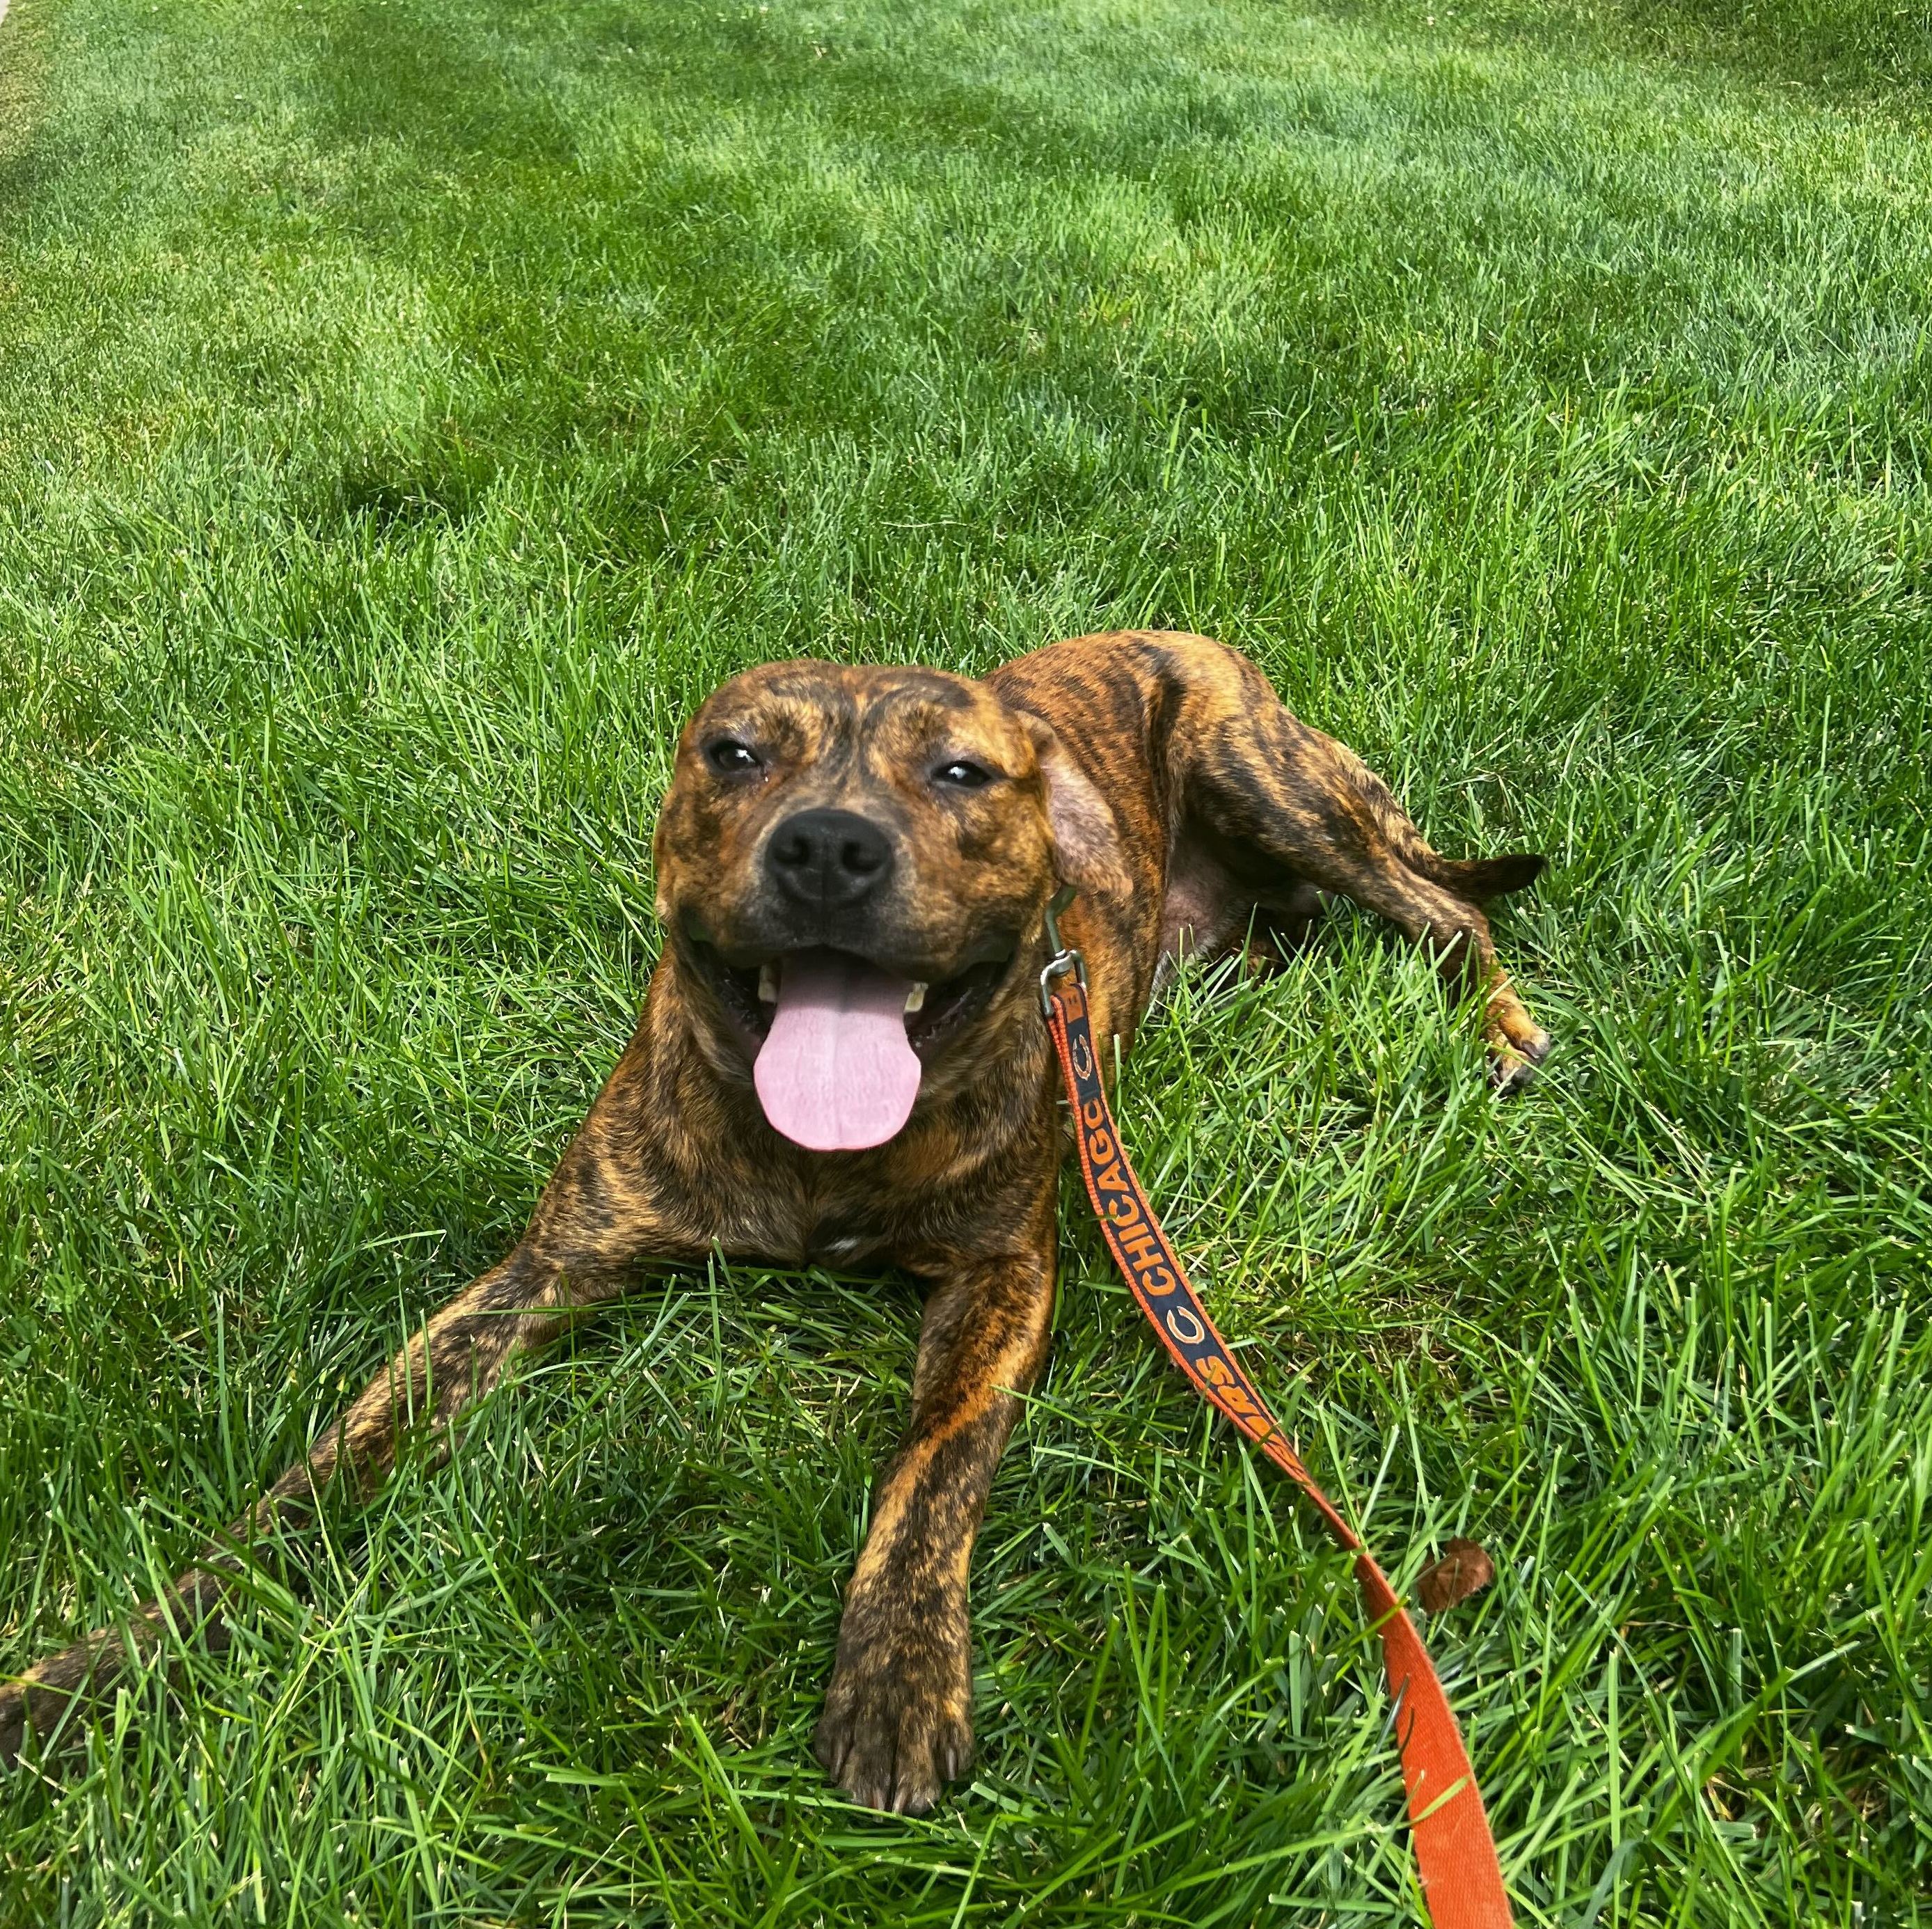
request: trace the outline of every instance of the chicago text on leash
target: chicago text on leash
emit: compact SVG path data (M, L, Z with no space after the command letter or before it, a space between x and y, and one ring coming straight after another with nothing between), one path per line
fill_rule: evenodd
M1204 638L1125 632L1060 642L976 681L927 669L793 662L747 672L715 692L682 733L656 837L658 905L666 941L634 1035L508 1257L441 1310L294 1466L159 1601L0 1687L0 1758L100 1690L133 1643L157 1646L168 1622L218 1630L221 1598L249 1546L338 1480L361 1499L381 1484L409 1428L442 1432L512 1361L638 1284L639 1262L727 1255L900 1266L928 1284L907 1434L877 1486L869 1534L849 1588L816 1753L853 1798L876 1807L922 1811L969 1762L972 1747L968 1567L994 1467L1045 1354L1055 1269L1057 1176L1065 1143L1036 981L1047 956L1042 911L1062 880L1079 891L1066 929L1086 957L1095 1035L1128 1042L1168 960L1246 945L1262 963L1303 936L1328 893L1348 896L1432 945L1445 975L1479 994L1493 1071L1504 1086L1526 1079L1549 1045L1496 962L1482 903L1534 880L1540 857L1456 862L1432 852L1386 786L1348 750L1289 715L1252 664Z

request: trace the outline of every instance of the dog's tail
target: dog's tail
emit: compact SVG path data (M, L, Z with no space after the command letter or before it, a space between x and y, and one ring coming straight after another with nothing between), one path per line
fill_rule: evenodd
M1406 861L1432 881L1460 897L1480 903L1523 890L1534 884L1547 867L1548 858L1541 854L1520 853L1486 859L1450 860L1426 849L1405 853Z

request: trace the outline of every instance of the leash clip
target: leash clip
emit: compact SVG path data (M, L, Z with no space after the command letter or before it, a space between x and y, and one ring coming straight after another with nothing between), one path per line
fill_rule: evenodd
M1046 906L1044 919L1046 935L1054 954L1040 975L1040 1000L1043 1015L1051 1017L1052 1009L1052 981L1071 972L1084 990L1087 981L1082 954L1065 942L1059 927L1058 917L1071 905L1078 893L1072 885L1063 885Z

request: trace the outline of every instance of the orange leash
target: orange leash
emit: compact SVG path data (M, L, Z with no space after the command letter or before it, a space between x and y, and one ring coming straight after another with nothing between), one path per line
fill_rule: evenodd
M1382 1570L1307 1470L1214 1325L1156 1218L1121 1143L1103 1088L1088 1017L1084 969L1079 954L1062 944L1055 918L1072 894L1064 891L1048 911L1046 927L1056 954L1041 975L1041 1001L1073 1110L1078 1159L1092 1206L1114 1262L1164 1346L1201 1395L1298 1483L1340 1546L1355 1555L1355 1571L1366 1609L1382 1639L1420 1883L1435 1929L1510 1929L1512 1916L1488 1819L1454 1714L1424 1643Z

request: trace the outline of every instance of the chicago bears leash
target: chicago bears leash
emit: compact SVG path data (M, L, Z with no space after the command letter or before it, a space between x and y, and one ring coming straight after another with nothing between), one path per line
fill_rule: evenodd
M1491 1830L1455 1716L1424 1642L1382 1569L1292 1448L1287 1437L1214 1326L1157 1220L1128 1158L1106 1095L1088 1015L1086 974L1080 954L1063 942L1056 920L1073 895L1064 889L1048 908L1046 927L1054 954L1040 976L1041 1003L1073 1111L1077 1158L1088 1197L1114 1261L1163 1345L1200 1395L1296 1483L1338 1543L1352 1554L1365 1609L1381 1637L1420 1885L1435 1929L1508 1929L1513 1920Z

